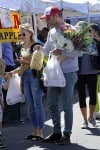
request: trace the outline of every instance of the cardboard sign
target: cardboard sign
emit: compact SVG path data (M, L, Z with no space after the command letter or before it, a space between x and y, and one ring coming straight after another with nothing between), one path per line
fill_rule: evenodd
M3 42L18 42L20 40L18 35L19 31L19 29L9 28L11 29L0 29L0 40L1 44Z
M20 18L20 14L16 12L11 12L10 15L12 22L12 27L8 28L10 27L6 28L3 28L2 24L0 22L0 43L5 42L16 42L20 41L19 36L18 37L19 32Z

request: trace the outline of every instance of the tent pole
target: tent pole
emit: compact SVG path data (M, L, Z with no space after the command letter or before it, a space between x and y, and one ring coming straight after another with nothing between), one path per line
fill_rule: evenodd
M62 18L63 16L63 0L60 1L61 12Z
M88 10L88 14L87 18L88 20L88 24L90 24L90 8L89 10L90 4L88 0L87 4Z
M37 40L37 25L36 20L36 16L35 12L32 16L33 20L32 21L34 29L34 34L35 32L34 36L35 34L35 40Z

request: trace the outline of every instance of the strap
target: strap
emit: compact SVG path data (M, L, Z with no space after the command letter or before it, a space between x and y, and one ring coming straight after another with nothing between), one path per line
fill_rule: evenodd
M33 49L35 45L41 45L41 44L37 42L35 43L32 45L31 44L30 50L31 55L33 53Z

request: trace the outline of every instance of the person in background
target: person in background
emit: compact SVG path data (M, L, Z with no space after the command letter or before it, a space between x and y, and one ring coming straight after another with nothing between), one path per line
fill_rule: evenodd
M94 52L97 56L97 50L94 42L90 43L90 45L91 47L88 49L92 50L88 53L83 54L83 56L79 58L79 66L78 77L77 86L79 98L79 104L83 119L83 124L82 122L81 128L84 129L88 128L88 125L91 124L94 126L96 126L96 121L93 114L95 109L96 103L96 94L97 82L97 78L98 70L94 65L94 60L91 58L94 56ZM87 92L88 90L89 100L89 117L87 111L88 110L88 106L86 98L87 98ZM77 26L78 30L80 27L79 25L79 27ZM81 22L81 26L82 24L83 23L85 22Z
M42 91L41 89L39 80L38 75L38 71L34 69L30 69L30 64L32 56L32 55L34 52L34 45L36 45L34 38L34 32L30 24L28 23L24 23L26 24L21 24L19 27L20 32L19 35L21 39L22 43L22 45L20 51L20 57L18 57L17 61L22 65L20 66L14 70L8 73L10 73L10 75L17 73L21 76L25 98L28 104L29 109L29 113L32 121L33 126L33 130L31 134L26 137L25 138L25 139L38 140L38 141L42 139L43 137L44 118L44 112L42 102Z
M4 107L5 105L4 109L3 118L3 122L6 123L13 123L15 121L19 121L20 111L20 105L19 103L11 106L7 105L6 100L7 90L3 89ZM2 43L2 57L4 60L6 65L5 72L7 72L12 71L15 67L14 59L13 57L13 53L12 46L10 42L4 42L6 43Z
M96 46L99 58L98 56L98 64L100 67L100 25L96 24L92 24L94 25L91 25L91 27L90 31L92 36L96 43ZM97 89L97 102L95 110L94 115L95 118L100 119L100 99L98 95L98 92L100 92L99 90L100 88L100 79L99 81L100 77L100 68L99 70L98 76Z
M3 110L4 106L2 92L2 88L4 84L5 81L1 75L0 76L0 148L4 148L5 146L2 141L3 141L2 134L2 128L3 114Z
M47 27L46 27L42 28L42 29L39 33L37 39L37 43L39 43L42 47L44 45L47 39L48 34L49 30ZM43 88L42 96L45 96L47 92L47 88L45 87L44 86L42 82L42 90ZM47 60L49 58L45 56L44 59ZM44 63L44 68L46 64L47 63Z
M69 24L71 24L71 23L70 19L65 19L65 22Z
M2 89L3 85L4 87L5 81L4 77L5 69L5 64L3 59L1 57L0 59L0 148L4 148L5 146L2 141L3 141L2 134L2 128L3 114L4 104L3 100Z
M37 43L39 43L43 46L45 43L47 39L47 37L49 30L47 27L46 27L42 28L42 29L39 33L37 39Z
M2 134L2 122L3 118L2 120L3 116L3 109L4 105L3 100L2 93L3 79L0 75L0 137Z
M61 12L58 7L51 6L51 7L46 8L44 12L44 15L40 17L40 19L44 19L49 27L53 27L51 28L48 34L47 40L43 47L43 50L44 54L48 56L50 51L52 51L54 55L63 55L63 51L64 52L65 60L64 59L61 63L60 61L61 66L66 82L66 86L62 88L58 87L48 87L47 90L47 95L48 105L51 116L53 123L53 132L47 137L42 141L46 142L50 142L66 144L70 143L70 137L72 132L73 116L73 103L72 99L74 87L77 80L77 73L76 73L78 69L78 56L81 55L80 52L67 52L67 50L55 49L55 44L52 39L52 35L63 32L61 28L65 29L67 25L70 29L74 30L73 29L73 27L71 25L67 24L64 22L62 17ZM64 118L65 124L63 133L62 134L61 127L61 122L59 106L59 100L61 97L61 103L63 108L64 114Z

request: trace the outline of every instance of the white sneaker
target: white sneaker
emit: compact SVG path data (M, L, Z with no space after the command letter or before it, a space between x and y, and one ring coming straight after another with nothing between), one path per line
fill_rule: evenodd
M100 119L100 111L98 112L94 112L94 116L96 119Z
M88 127L88 122L84 122L81 126L81 129L87 129Z
M96 126L96 120L93 118L92 117L89 121L89 123L90 123L94 126Z

